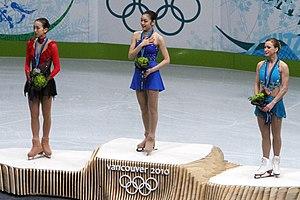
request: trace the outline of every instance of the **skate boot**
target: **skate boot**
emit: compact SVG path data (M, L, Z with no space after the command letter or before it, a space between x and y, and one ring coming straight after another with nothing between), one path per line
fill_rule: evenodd
M144 151L145 151L147 156L150 155L153 150L155 150L155 137L153 136L148 135L145 146Z
M263 157L261 161L261 164L259 168L255 173L254 178L258 179L259 178L265 177L265 175L270 176L271 176L272 172L272 167L271 169L270 163L268 158Z
M48 158L51 158L52 153L49 143L49 138L43 137L42 140L42 147L44 156Z
M30 151L27 155L28 156L28 160L30 160L34 159L37 155L41 155L43 153L43 149L39 140L39 138L33 138L32 141L32 147Z
M273 175L277 178L278 178L280 174L280 170L279 166L280 162L280 157L278 156L274 156L272 162L273 171Z
M144 135L145 137L143 141L137 145L136 151L139 152L143 152L145 148L145 146L147 139L148 133L145 133Z

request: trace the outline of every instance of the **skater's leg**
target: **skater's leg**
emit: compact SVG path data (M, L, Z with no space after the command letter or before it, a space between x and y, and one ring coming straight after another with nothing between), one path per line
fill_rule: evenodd
M37 98L35 98L31 100L28 100L30 112L31 120L31 126L32 134L32 138L39 138L39 131L40 127L39 118L39 114L40 100Z
M43 123L43 134L42 143L43 151L45 156L50 158L52 153L49 143L49 137L51 125L51 111L52 101L52 97L44 96L42 100L42 105Z
M275 116L272 117L272 122L271 127L273 139L273 151L275 156L279 156L281 151L281 146L282 142L281 137L281 129L282 119Z
M143 151L145 147L146 140L149 133L150 126L149 123L149 116L148 103L148 99L146 91L136 91L136 94L139 105L141 111L143 124L144 126L144 136L145 136L143 141L137 145L137 151Z
M257 119L259 127L261 133L262 141L261 146L262 144L263 157L268 158L269 158L271 146L270 131L270 126L269 124L265 124L265 119L261 117L257 117Z
M272 161L273 173L277 178L280 174L280 166L279 168L280 160L280 155L282 142L281 137L281 129L282 119L279 118L275 116L273 116L272 121L271 130L272 128L273 143L273 147L274 157Z
M269 156L271 147L270 132L270 125L266 124L264 118L260 117L257 117L257 119L259 127L261 133L262 141L261 146L262 144L263 157L261 161L261 164L257 171L255 173L254 178L259 178L263 175L267 173L271 174L271 167L269 161Z
M34 99L28 101L30 111L31 121L32 140L32 147L30 151L27 155L29 160L34 158L37 154L42 153L43 150L42 149L39 138L39 131L40 127L39 118L39 113L40 101L38 98L34 98Z
M158 119L158 103L159 91L148 90L147 92L148 100L149 119L149 122L150 128L145 147L145 150L148 156L151 152L152 152L155 146L155 135Z
M43 123L43 137L48 138L49 138L50 131L51 125L51 111L52 101L52 97L44 96L42 100L42 107Z

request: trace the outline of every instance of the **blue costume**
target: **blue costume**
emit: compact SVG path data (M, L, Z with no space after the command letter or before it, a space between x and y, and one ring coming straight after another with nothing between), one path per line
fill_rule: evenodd
M268 66L269 61L265 61L261 67L260 66L259 76L259 80L262 87L270 91L270 92L281 85L281 76L279 68L279 60L277 60L277 61L273 67L269 74L267 74ZM261 116L265 118L266 123L271 123L271 119L272 115L274 115L279 118L285 118L286 114L284 104L282 99L276 103L272 109L268 112L263 112L257 105L255 111L256 112L254 112L256 116ZM266 105L271 102L274 98L274 97L270 95L266 97L264 101L265 101Z
M149 63L146 69L142 69L136 66L135 69L130 88L137 91L148 90L162 91L165 89L164 86L159 70L156 71L150 74L149 74L145 79L143 75L146 70L150 68L154 67L157 65L157 61L156 61L159 49L158 48L155 44L150 44L142 48L142 50L138 53L137 57L144 57L148 58L149 62ZM136 46L137 46L141 43L144 38L143 32L141 35L141 39L137 41ZM153 33L153 29L151 33L148 37L149 38Z

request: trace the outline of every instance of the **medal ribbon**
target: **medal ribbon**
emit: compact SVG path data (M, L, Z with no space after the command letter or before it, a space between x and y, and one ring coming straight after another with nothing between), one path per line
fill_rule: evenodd
M35 42L35 50L34 54L35 62L35 66L37 69L40 63L40 57L45 46L48 40L48 38L46 38L42 44L41 48L39 49L41 50L38 50L37 45L38 41Z

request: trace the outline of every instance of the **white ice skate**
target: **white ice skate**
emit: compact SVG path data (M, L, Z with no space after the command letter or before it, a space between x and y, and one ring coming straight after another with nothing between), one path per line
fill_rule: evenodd
M273 175L277 178L279 178L280 172L279 163L280 165L280 157L278 156L274 156L272 162L273 171Z
M270 165L270 163L268 158L263 157L261 161L261 164L258 170L255 172L254 177L256 179L264 177L267 177L272 175L272 169Z

